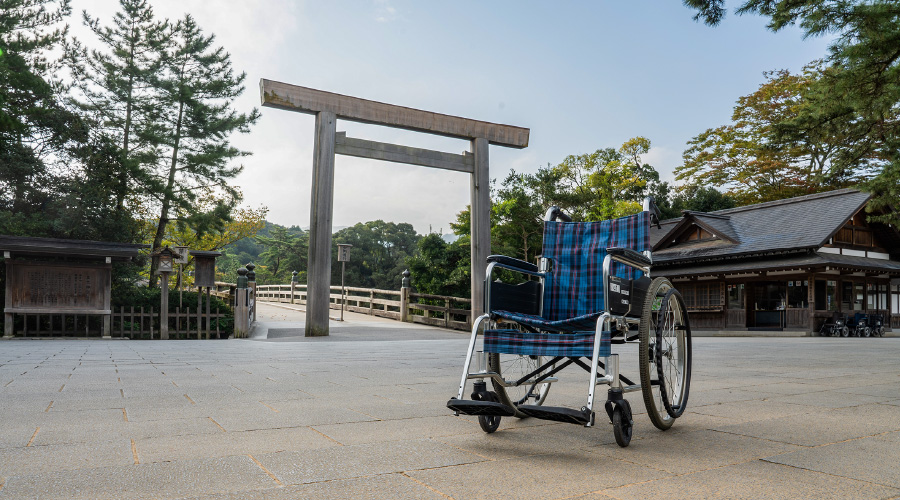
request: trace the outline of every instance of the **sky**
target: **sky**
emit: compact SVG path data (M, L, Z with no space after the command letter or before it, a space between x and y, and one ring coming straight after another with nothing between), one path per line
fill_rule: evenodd
M524 149L490 147L490 178L502 181L510 171L534 172L541 166L560 163L566 156L614 147L637 135L649 138L653 147L644 158L671 182L687 142L702 131L728 123L736 100L754 91L764 81L763 72L777 69L800 70L805 64L826 54L828 39L804 39L796 28L771 33L760 16L734 16L735 2L728 2L729 16L715 29L691 20L694 13L678 0L585 1L459 0L448 2L413 0L149 0L158 17L176 20L188 13L230 53L235 70L246 73L246 91L233 105L242 113L260 106L259 80L263 78L417 109L530 128L530 145ZM470 174L341 156L336 157L333 226L338 227L377 219L411 223L419 233L450 232L449 224L469 202ZM314 129L314 116L261 107L262 117L250 133L232 136L232 144L253 154L239 160L245 170L233 181L243 190L245 207L269 207L267 220L283 225L309 226ZM353 137L457 153L470 149L466 141L338 120L337 129ZM112 0L73 0L72 33L90 45L97 43L80 23L82 9L108 25L119 3Z

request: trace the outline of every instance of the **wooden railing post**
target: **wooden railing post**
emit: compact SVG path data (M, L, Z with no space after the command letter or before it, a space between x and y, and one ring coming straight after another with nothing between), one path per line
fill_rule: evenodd
M402 274L401 286L400 309L400 318L402 322L409 322L409 302L410 282L409 278L410 274L408 270L404 270Z
M247 275L248 283L248 287L254 291L252 295L255 299L256 296L255 292L257 286L256 279L256 275L254 271L256 266L251 262L245 266L248 271ZM250 324L256 320L256 304L253 300L251 304L250 315Z
M250 323L250 316L248 296L249 293L247 276L248 270L242 267L237 272L239 276L237 280L237 286L235 292L234 317L234 338L242 338L248 334Z
M168 310L169 286L169 273L164 271L161 275L160 288L161 286L160 329L160 339L165 340L169 340Z

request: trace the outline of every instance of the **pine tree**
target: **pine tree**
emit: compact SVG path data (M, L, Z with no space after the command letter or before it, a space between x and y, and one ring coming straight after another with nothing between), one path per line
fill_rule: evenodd
M76 39L67 48L67 54L81 94L80 106L90 114L97 125L119 145L121 170L116 177L115 195L117 212L123 212L126 198L138 188L153 190L159 188L147 174L158 160L158 148L162 141L159 128L153 120L151 111L158 97L158 90L150 83L151 77L161 69L162 54L168 43L168 21L157 21L147 0L119 0L121 10L115 14L111 26L104 26L84 10L83 20L104 46L103 50L88 50Z
M66 34L66 27L59 24L70 11L69 0L58 2L47 0L1 0L0 5L0 166L0 210L7 212L0 219L0 232L17 233L27 232L37 220L33 216L40 213L40 207L50 196L47 187L51 182L46 163L48 159L63 157L73 141L83 140L83 128L77 116L64 107L59 98L63 86L54 78L56 64L45 57L46 52L57 46Z
M171 49L166 53L163 70L153 83L160 89L159 120L168 162L156 174L162 188L155 194L160 207L157 229L152 248L161 246L169 222L178 214L190 214L199 188L217 188L235 202L239 201L240 193L226 182L240 173L243 167L231 165L231 160L251 154L233 147L229 142L229 137L233 132L249 133L249 127L259 119L259 113L255 108L249 113L239 113L232 108L232 101L244 91L245 73L235 74L232 68L229 54L221 47L214 47L215 35L204 35L191 16L186 14L173 28ZM224 213L221 209L212 213Z

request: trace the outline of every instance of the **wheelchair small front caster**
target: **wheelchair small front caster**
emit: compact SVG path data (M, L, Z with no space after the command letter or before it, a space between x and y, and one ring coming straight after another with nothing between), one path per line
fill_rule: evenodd
M633 432L633 425L630 419L626 416L622 406L616 406L613 411L612 421L615 440L620 447L627 447L630 443Z
M499 398L496 392L486 390L486 384L483 382L476 382L474 385L474 391L471 396L474 401L484 401L499 402ZM494 433L499 427L502 417L495 415L478 415L478 421L480 426L485 433Z
M609 399L604 406L613 426L614 436L617 444L621 447L628 447L633 433L633 425L632 414L629 402L622 397L622 390L609 390Z

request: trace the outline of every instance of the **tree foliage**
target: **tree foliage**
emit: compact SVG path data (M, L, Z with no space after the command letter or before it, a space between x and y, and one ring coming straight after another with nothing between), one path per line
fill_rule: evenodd
M432 233L423 237L418 241L416 254L408 259L407 263L411 276L411 284L417 292L422 293L460 297L470 297L471 263L470 240L468 236L461 237L450 243L444 241L441 235Z
M799 109L796 115L778 124L773 133L776 138L790 138L805 134L813 135L827 131L836 123L842 123L844 144L838 153L841 164L852 165L856 162L867 162L875 171L873 176L862 184L875 195L869 210L889 213L872 218L900 225L900 214L887 209L900 205L897 186L900 182L900 49L900 3L886 0L853 1L849 0L745 0L737 10L737 14L757 14L769 18L768 28L774 32L795 24L804 32L804 36L833 36L821 76L811 83L805 96L806 104ZM711 25L718 25L725 16L724 0L684 0L685 5L699 10L695 18Z
M89 49L80 40L72 39L66 46L66 55L77 92L73 100L93 122L96 132L105 134L118 148L118 170L109 187L115 194L117 212L125 210L125 201L136 193L159 190L161 185L148 174L160 159L159 147L164 138L153 117L154 110L158 103L158 94L151 80L162 68L162 52L169 41L169 22L157 20L147 0L119 0L120 10L114 14L111 26L102 25L100 20L89 15L87 11L82 12L83 22L100 42L100 48Z
M642 157L648 153L650 148L650 141L642 136L627 140L619 149L610 148L598 149L594 153L568 156L554 168L560 176L560 206L576 220L606 220L632 214L640 211L643 198L665 188L659 180L659 174L652 166L643 162Z
M869 174L869 163L875 159L871 151L866 157L847 157L848 130L853 125L845 119L835 120L815 128L794 129L790 134L784 130L785 125L808 111L812 89L823 76L823 69L817 64L808 66L801 74L792 74L785 70L765 73L766 81L753 93L738 99L730 124L707 130L691 140L684 154L684 164L676 169L676 178L692 185L710 185L724 188L742 204L780 199L847 187L866 179Z
M207 213L227 222L230 218L228 207L241 198L239 192L227 183L243 169L230 163L234 159L251 154L230 145L228 138L234 132L248 133L250 126L258 120L259 114L255 108L249 113L239 113L232 108L232 101L244 91L245 73L235 74L232 68L229 54L221 47L214 47L215 35L204 35L191 16L187 15L174 26L171 36L172 43L163 54L163 75L152 80L160 91L162 101L157 110L168 159L165 168L152 174L157 175L162 189L154 194L160 205L157 230L153 240L153 249L160 246L172 214L193 213L198 191L215 188L228 195L215 210Z
M411 224L387 222L380 220L357 224L334 233L332 252L332 262L337 262L337 243L352 244L351 259L346 266L345 283L349 286L353 286L384 289L397 289L408 258L415 254L417 242L419 238ZM332 265L332 284L337 285L341 283L341 265Z

